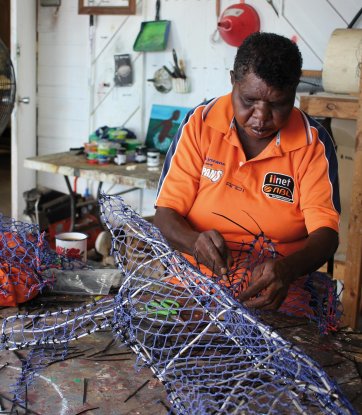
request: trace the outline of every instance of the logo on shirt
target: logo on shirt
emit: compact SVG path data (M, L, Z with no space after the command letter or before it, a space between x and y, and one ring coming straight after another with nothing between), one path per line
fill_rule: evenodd
M293 204L294 180L291 176L284 175L279 173L270 172L265 175L264 182L262 188L263 193L268 197L277 199L285 201Z
M221 161L208 157L206 157L205 162L208 165L212 166L213 164L217 164L223 166L225 165L225 163Z
M243 187L236 185L228 181L226 182L226 186L230 187L231 189L243 192L246 190Z
M218 170L205 167L203 167L202 172L202 176L206 177L212 181L214 183L220 180L223 174L223 172L222 170Z

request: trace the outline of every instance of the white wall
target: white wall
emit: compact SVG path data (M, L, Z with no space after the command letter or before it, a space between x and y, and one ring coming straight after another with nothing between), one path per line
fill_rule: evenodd
M142 21L155 20L155 0L138 0L135 16L96 16L93 39L90 41L89 16L77 14L77 0L63 0L58 13L54 16L54 8L39 7L38 18L39 44L38 93L38 153L42 154L66 151L72 146L80 146L87 141L90 132L103 125L124 126L134 131L140 140L144 140L152 104L162 104L186 106L194 106L204 99L227 93L230 89L229 75L236 49L220 40L216 43L211 41L217 22L215 6L216 0L161 0L161 19L171 20L171 30L167 48L164 52L143 53L133 52L133 45ZM266 0L251 0L246 2L255 8L260 17L262 31L271 31L290 37L295 37L303 55L305 69L322 69L324 54L332 31L337 28L346 28L361 6L361 0L273 0L279 16ZM184 59L187 73L191 82L191 92L187 94L178 94L173 91L167 94L160 94L147 79L153 77L154 72L164 64L169 66L172 61L172 48L176 49L179 57ZM114 73L114 54L129 53L132 59L134 74L134 84L129 87L115 87L113 79ZM39 184L65 191L63 177L42 173L39 177ZM146 191L144 214L151 214L153 210L154 191ZM222 0L221 10L238 1ZM137 195L129 195L128 202L137 206ZM362 28L361 17L356 27Z

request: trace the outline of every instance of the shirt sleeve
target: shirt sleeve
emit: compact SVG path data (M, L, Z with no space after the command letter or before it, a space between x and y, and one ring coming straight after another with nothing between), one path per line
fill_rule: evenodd
M189 112L180 126L178 131L168 151L159 182L157 198L155 204L156 207L167 207L173 209L183 216L187 215L193 204L197 194L199 186L200 175L204 161L201 148L202 110L203 106L200 106Z
M310 233L321 227L328 227L333 229L338 232L339 227L340 204L338 174L338 164L334 144L328 132L318 123L310 118L311 125L312 143L307 148L299 167L298 173L300 188L300 206L305 218L305 222L308 233Z

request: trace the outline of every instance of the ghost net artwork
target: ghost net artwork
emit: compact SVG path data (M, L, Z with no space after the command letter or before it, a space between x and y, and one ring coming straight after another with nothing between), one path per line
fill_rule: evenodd
M123 278L117 295L87 304L81 307L38 314L19 314L5 318L2 323L0 349L27 349L29 352L17 383L13 386L15 399L20 400L41 369L59 357L67 355L70 342L108 327L120 343L129 345L136 355L136 368L148 367L163 384L167 392L173 414L355 414L354 410L337 386L314 361L259 320L257 316L241 305L235 297L240 288L240 279L247 279L256 264L278 255L274 246L261 232L252 244L240 244L240 255L228 286L221 284L217 278L207 277L170 247L156 227L142 218L118 197L102 195L100 201L102 220L112 235L112 251ZM336 296L332 288L323 281L313 287L309 300L313 305L315 318L321 331L333 329L336 310ZM321 285L327 287L324 297L317 301ZM298 301L295 307L307 313ZM312 287L310 281L306 280L303 285ZM253 254L258 244L258 256ZM233 279L235 272L240 276Z

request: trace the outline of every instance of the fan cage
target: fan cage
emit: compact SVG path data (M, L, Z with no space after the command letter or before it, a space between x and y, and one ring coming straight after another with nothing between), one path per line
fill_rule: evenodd
M16 86L14 69L12 63L10 59L10 54L8 49L5 45L0 38L0 133L1 135L7 125L14 106L15 98Z

